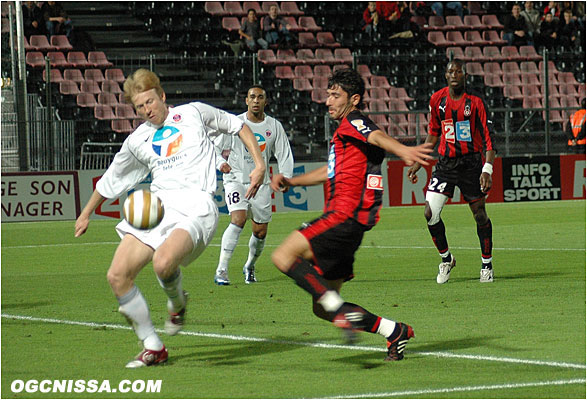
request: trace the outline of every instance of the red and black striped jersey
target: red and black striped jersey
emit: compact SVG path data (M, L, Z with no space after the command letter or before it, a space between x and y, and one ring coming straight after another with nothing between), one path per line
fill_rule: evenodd
M380 129L377 125L359 111L355 110L350 113L341 122L334 135L330 145L328 164L328 179L326 183L326 187L324 212L335 211L341 212L365 226L369 228L373 227L379 219L379 211L382 205L383 185L381 166L385 156L385 150L366 142L370 133Z
M451 99L448 86L432 94L429 107L430 111L429 134L440 138L438 150L440 155L448 157L457 157L471 153L483 153L483 151L495 150L493 143L493 124L488 118L485 104L482 98L478 95L466 91L459 101Z

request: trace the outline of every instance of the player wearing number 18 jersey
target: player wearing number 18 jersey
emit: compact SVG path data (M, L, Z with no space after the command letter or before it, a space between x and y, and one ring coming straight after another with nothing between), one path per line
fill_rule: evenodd
M457 264L455 258L450 252L445 232L445 227L440 215L447 200L454 195L455 186L458 186L464 198L469 204L477 225L477 231L481 246L482 264L480 275L480 282L493 282L492 255L492 225L485 208L485 197L492 184L491 176L493 169L492 165L495 157L495 151L492 138L493 130L491 122L488 118L485 104L481 98L465 89L466 72L462 60L455 59L447 65L446 75L448 86L433 94L430 101L430 115L429 133L425 141L435 146L439 141L439 159L428 186L426 197L425 216L428 222L428 228L442 259L437 277L438 284L448 282L452 268ZM408 170L408 176L413 183L417 182L420 165L416 164ZM485 149L485 166L482 153Z
M339 293L343 283L353 277L354 254L360 245L364 233L375 225L379 217L383 189L381 166L386 151L396 154L408 164L418 161L426 164L431 145L407 147L387 135L358 110L363 106L364 83L360 75L352 69L344 69L335 73L329 80L327 105L330 117L341 122L331 141L328 165L290 179L280 174L273 176L271 187L275 190L285 190L290 186L306 186L326 183L324 214L292 233L273 253L272 259L277 268L292 279L312 296L314 314L320 318L330 321L351 335L356 330L380 334L388 340L388 350L386 360L402 360L405 346L414 333L409 325L377 316L355 304L344 302Z

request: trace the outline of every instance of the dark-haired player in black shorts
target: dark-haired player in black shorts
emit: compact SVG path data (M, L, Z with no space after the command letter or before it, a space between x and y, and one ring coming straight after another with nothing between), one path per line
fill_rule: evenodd
M272 180L272 190L285 190L290 186L308 186L326 183L324 214L293 232L272 254L272 259L277 268L290 277L301 287L312 295L314 315L330 321L350 334L357 330L380 334L387 339L388 354L385 360L402 360L405 346L414 333L409 325L377 316L355 304L344 302L339 293L343 283L353 277L354 254L360 245L363 235L377 223L382 202L383 190L381 167L386 151L397 155L409 165L415 162L426 164L432 146L407 147L387 135L358 110L363 106L364 83L360 75L354 70L346 69L335 73L329 80L327 106L331 118L341 122L331 141L328 165L307 173L288 179L281 175L275 175Z
M450 252L445 232L445 227L440 215L447 200L454 195L454 189L457 185L469 205L477 224L477 233L480 241L482 257L482 267L480 273L480 282L493 282L492 253L492 225L485 208L485 198L492 185L491 177L495 155L492 137L493 132L492 123L488 118L485 103L479 95L472 93L465 88L466 73L463 61L456 59L447 64L445 76L449 85L433 94L430 101L430 116L429 133L425 142L435 147L440 137L439 151L439 160L429 182L426 197L425 216L428 222L428 228L442 259L436 281L441 284L449 280L451 270L456 264L456 259ZM416 173L421 167L416 162L408 171L408 177L414 184L418 179ZM485 149L485 165L481 154Z

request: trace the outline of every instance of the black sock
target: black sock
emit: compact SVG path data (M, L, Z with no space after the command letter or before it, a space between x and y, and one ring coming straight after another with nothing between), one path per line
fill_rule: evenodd
M448 244L445 233L445 227L441 218L439 222L433 225L428 225L429 231L432 237L432 239L440 254L444 253L448 251ZM448 260L442 260L448 263L450 260L450 254Z
M360 329L366 332L377 333L377 329L380 321L380 317L371 313L362 307L353 303L345 302L342 308L346 312L359 312L363 314L361 322L356 325L356 328Z
M482 225L477 225L477 232L480 242L481 251L482 255L482 258L486 259L490 259L492 256L492 224L490 219L488 219L486 224Z
M326 291L331 290L326 280L321 276L318 273L308 261L298 257L286 273L286 275L295 280L296 284L306 291L311 294L316 302Z

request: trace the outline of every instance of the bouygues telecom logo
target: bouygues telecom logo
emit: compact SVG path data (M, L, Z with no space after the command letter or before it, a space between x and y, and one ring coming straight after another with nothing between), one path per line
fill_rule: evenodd
M266 138L262 135L258 133L254 133L255 137L260 148L261 152L264 152L266 148L267 145ZM245 146L245 151L249 152L248 151L248 150Z
M177 128L170 126L163 126L154 133L152 144L153 149L157 155L161 156L168 157L178 152L181 147L183 139L182 136Z

